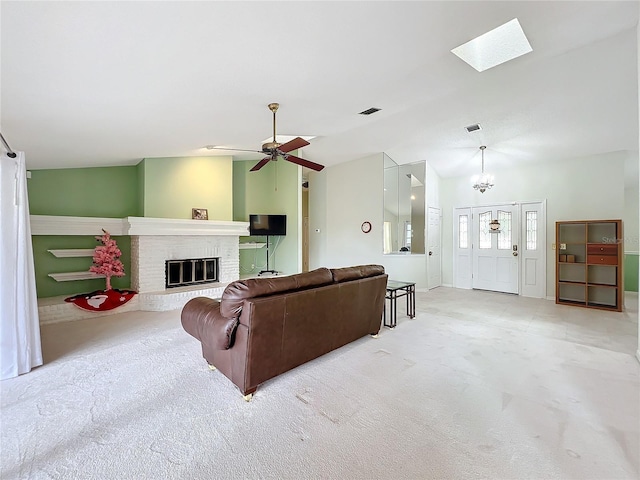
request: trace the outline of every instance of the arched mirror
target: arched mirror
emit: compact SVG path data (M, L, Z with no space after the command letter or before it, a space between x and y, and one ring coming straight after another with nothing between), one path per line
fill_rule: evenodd
M423 161L409 164L399 165L384 153L384 213L383 238L384 254L401 254L405 255L425 253L425 184L426 162Z

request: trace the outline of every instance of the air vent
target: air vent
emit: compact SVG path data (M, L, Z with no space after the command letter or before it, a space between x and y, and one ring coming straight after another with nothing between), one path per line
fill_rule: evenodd
M380 108L370 107L372 108L370 108L359 113L359 114L364 115L370 115L377 112L381 110Z
M474 124L466 127L465 128L469 134L470 133L480 130L481 130L481 126L478 124Z

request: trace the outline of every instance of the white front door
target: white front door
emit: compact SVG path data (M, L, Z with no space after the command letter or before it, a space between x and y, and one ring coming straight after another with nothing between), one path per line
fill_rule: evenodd
M428 263L427 267L428 277L428 288L431 289L441 285L442 272L441 269L441 237L440 226L441 222L440 209L438 208L428 207L428 228L427 232L428 238Z
M516 294L519 292L519 245L518 241L519 233L518 205L501 205L499 206L477 207L472 208L472 229L474 253L473 258L473 288ZM497 231L493 231L490 225L493 220L499 221L499 227Z
M521 282L521 295L530 297L546 298L546 216L543 202L521 203L521 243L520 256L522 269Z

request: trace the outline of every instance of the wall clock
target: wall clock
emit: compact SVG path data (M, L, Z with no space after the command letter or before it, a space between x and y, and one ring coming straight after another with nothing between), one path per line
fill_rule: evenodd
M368 221L366 221L362 223L361 228L362 232L367 233L368 233L371 231L372 227L370 222Z

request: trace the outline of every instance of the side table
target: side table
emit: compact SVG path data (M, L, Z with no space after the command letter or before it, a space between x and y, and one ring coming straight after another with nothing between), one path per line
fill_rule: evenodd
M383 315L383 325L390 328L395 328L397 321L397 299L401 297L406 297L406 314L410 319L415 317L415 282L406 282L390 280L387 283L385 299L390 300L390 319L388 324L387 322L386 307L386 300Z

